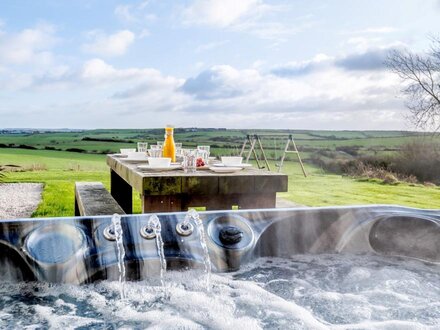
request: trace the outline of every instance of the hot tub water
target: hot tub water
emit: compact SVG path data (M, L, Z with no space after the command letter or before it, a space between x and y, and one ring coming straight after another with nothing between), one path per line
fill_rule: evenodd
M119 282L106 281L82 286L63 284L23 283L16 284L0 283L0 328L14 328L28 326L48 326L56 328L89 327L104 329L111 327L128 327L139 328L152 327L172 329L183 327L190 329L214 328L223 329L239 326L244 329L275 328L304 329L385 329L436 329L440 324L440 266L413 260L363 255L298 255L288 259L276 258L262 258L244 267L239 271L222 275L212 274L210 293L205 288L205 276L204 271L166 272L167 293L161 286L151 286L148 281L125 283L125 300L119 299Z

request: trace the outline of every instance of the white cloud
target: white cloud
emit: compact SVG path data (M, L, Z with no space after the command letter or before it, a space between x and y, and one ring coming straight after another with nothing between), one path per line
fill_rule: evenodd
M77 127L86 122L92 127L114 126L129 127L159 126L171 121L179 126L273 127L282 128L375 129L397 129L405 127L402 113L404 108L400 100L394 97L399 89L397 78L384 70L350 70L336 65L338 59L319 53L312 59L301 62L292 62L280 67L295 70L310 66L314 69L299 74L279 75L263 71L258 65L249 69L238 69L229 65L216 65L204 70L194 77L183 79L173 76L168 76L153 68L133 68L120 69L99 58L91 59L76 69L60 66L41 75L28 76L16 74L15 78L16 86L30 95L26 100L42 111L53 111L39 116L53 119L61 113L59 119L50 122L62 124L63 120Z
M214 119L226 126L236 127L245 125L249 127L296 127L346 129L398 128L403 126L403 104L394 97L399 89L397 78L387 71L376 71L361 72L349 71L333 66L328 57L318 56L306 63L326 62L326 65L305 73L300 76L295 75L288 78L263 73L257 70L239 70L229 66L215 66L186 81L181 90L194 98L185 109L188 113ZM247 117L256 119L253 123L244 119ZM366 119L359 122L359 118Z
M192 4L184 9L183 14L183 19L185 24L208 25L218 27L226 27L238 23L242 20L259 14L267 8L261 0L195 0Z
M57 40L55 37L55 29L52 25L46 24L40 24L36 26L37 27L25 29L18 33L0 33L0 63L13 64L17 64L38 63L38 65L43 66L50 64L52 62L53 56L50 50L53 47Z
M128 30L122 30L110 35L107 35L101 32L97 31L91 31L88 36L93 40L90 42L82 45L82 50L85 52L106 57L116 56L120 56L125 54L135 38L134 33Z
M273 4L269 5L261 0L194 0L191 4L183 8L181 15L182 20L185 25L199 25L227 29L251 34L263 39L272 39L284 42L288 37L313 26L315 23L313 15L300 16L296 17L293 12L294 7L290 5ZM271 20L270 14L275 12L280 13L285 13L290 11L292 13L286 21L275 20Z
M165 87L172 89L174 89L181 85L184 81L173 77L163 76L159 70L148 68L139 68L117 69L111 65L100 59L92 59L85 63L79 72L78 77L84 82L98 84L115 84L129 82L131 87L134 84L144 84L148 83L152 89L162 89ZM119 83L114 83L116 81Z

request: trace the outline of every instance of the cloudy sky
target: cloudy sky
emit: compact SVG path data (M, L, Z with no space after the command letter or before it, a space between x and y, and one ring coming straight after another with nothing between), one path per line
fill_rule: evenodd
M405 47L421 52L429 46L429 36L440 34L440 0L333 0L148 0L144 1L114 0L6 0L0 2L0 127L95 128L129 128L160 127L169 123L179 126L246 128L339 129L410 129L404 118L406 113L403 100L399 95L399 82L382 64L389 49Z

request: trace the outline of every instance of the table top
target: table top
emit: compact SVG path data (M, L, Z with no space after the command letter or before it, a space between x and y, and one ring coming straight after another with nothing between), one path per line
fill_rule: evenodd
M218 173L208 170L199 170L194 173L185 173L182 169L162 172L153 171L149 172L138 170L136 167L142 163L133 163L125 162L123 158L116 157L112 155L107 155L107 165L130 185L142 194L157 195L168 195L185 193L194 194L223 194L246 193L260 193L283 192L287 191L287 175L258 169L253 167L244 169L240 171L232 173Z

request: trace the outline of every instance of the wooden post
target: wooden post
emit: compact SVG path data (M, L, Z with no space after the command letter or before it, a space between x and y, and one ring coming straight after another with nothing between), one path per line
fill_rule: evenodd
M115 172L111 168L110 172L111 186L111 194L113 197L122 208L126 214L132 214L132 187L123 179Z

